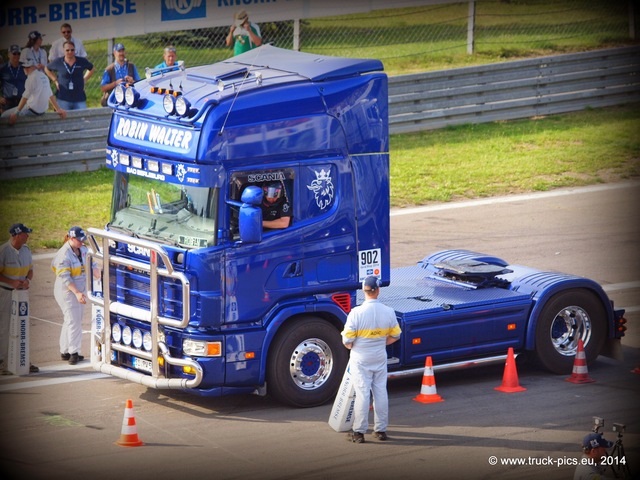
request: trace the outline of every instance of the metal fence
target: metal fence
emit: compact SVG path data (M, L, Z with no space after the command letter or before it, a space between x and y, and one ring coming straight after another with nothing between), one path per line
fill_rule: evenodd
M442 69L452 64L486 64L527 57L547 55L624 45L634 41L638 12L632 0L467 0L456 3L430 4L423 7L386 9L363 14L261 23L259 18L251 18L260 25L263 41L284 48L335 56L380 58L384 63L386 71L391 75ZM177 48L178 58L190 66L213 63L232 56L232 50L224 45L229 26L213 28L165 32L108 40L125 43L129 60L138 67L142 76L145 67L153 67L162 61L163 48L170 43ZM112 59L105 40L84 42L97 73L86 86L90 106L98 106L101 73Z
M476 123L528 117L572 111L586 108L640 102L640 46L515 61L479 67L470 67L390 77L389 82L390 133L400 133L431 129L464 123ZM0 175L6 179L49 175L71 171L95 170L104 164L107 127L111 114L109 107L69 112L68 120L60 121L55 113L48 113L41 117L24 117L15 127L0 126Z
M577 110L640 102L640 47L622 48L536 58L497 64L391 77L389 81L389 120L391 133L406 133L455 125L525 118L569 112Z

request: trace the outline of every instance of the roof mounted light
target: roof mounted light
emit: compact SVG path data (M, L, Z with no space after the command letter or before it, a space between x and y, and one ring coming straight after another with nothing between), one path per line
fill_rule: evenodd
M165 111L168 115L171 115L175 113L175 98L173 95L169 94L165 94L163 98L163 107Z
M140 98L140 95L138 91L132 86L128 86L124 92L125 100L126 105L130 107L134 107L138 102Z
M189 101L183 96L178 96L175 101L175 112L180 116L185 116L189 114L191 106Z
M118 104L123 105L125 101L125 85L121 84L119 84L114 88L114 93L115 99Z

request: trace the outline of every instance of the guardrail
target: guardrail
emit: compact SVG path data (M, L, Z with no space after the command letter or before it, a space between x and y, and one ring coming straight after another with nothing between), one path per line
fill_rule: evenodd
M440 71L391 77L389 81L389 116L391 133L404 133L469 123L477 123L524 118L568 112L591 107L603 107L640 101L640 47L627 47L581 53L560 55Z
M50 112L40 116L30 116L20 117L14 126L8 126L7 121L4 117L0 123L0 173L3 178L10 179L52 175L76 171L87 171L96 170L105 163L105 148L111 113L111 108L100 108L70 111L64 121L57 114Z
M581 53L560 55L470 67L389 77L389 112L390 132L394 134L441 128L445 126L525 118L628 103L640 102L640 46L634 46ZM105 161L105 147L111 111L108 107L69 112L67 120L60 120L56 114L48 113L39 117L22 117L14 127L8 127L4 118L0 122L0 173L7 179L50 175L74 171L97 170Z

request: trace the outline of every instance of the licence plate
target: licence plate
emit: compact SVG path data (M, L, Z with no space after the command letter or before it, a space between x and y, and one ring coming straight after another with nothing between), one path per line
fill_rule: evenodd
M150 373L152 372L152 362L148 360L135 357L134 358L133 356L132 361L133 368Z

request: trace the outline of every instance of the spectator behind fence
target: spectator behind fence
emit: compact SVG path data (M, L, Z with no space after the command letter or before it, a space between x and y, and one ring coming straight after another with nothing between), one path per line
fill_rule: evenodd
M55 83L57 90L56 97L61 107L66 110L87 109L85 87L85 83L94 74L94 68L93 64L83 57L77 57L75 53L75 45L71 40L64 42L65 52L64 57L53 60L46 67L45 72L50 79Z
M41 47L44 35L37 31L33 31L29 33L28 40L26 47L21 50L20 62L24 63L28 60L32 60L37 70L43 71L48 62L48 53Z
M241 54L261 45L262 41L260 29L258 25L249 21L248 13L244 10L237 12L234 18L234 23L230 28L229 33L226 38L226 45L229 47L233 45L234 49L234 55Z
M163 62L155 66L156 69L161 68L165 68L175 66L177 59L176 49L173 45L169 45L164 48L163 58Z
M51 103L55 111L62 119L66 119L66 111L59 106L51 88L50 81L44 73L36 68L33 60L28 59L21 64L27 77L25 84L25 89L18 106L3 112L2 117L4 118L8 117L10 126L15 124L19 116L38 116L42 115L47 111L49 103Z
M86 50L81 40L73 36L72 35L72 29L69 23L64 23L60 29L62 36L53 42L49 54L49 63L58 58L64 57L65 53L64 42L70 41L74 43L75 47L75 55L78 57L87 57L88 55Z
M11 45L8 50L10 58L0 69L0 89L1 93L0 102L0 113L17 106L24 91L27 77L19 61L20 55L20 47L17 45Z
M108 98L112 90L119 84L123 82L128 83L132 83L141 80L135 64L129 62L126 57L125 46L121 43L116 43L113 49L115 59L114 63L108 66L104 71L101 83L101 90L103 93L101 100L101 105L106 107Z

